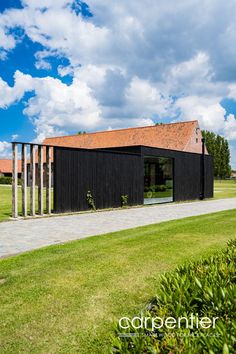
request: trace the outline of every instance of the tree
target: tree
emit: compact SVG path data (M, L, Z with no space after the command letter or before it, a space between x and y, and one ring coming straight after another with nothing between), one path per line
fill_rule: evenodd
M231 173L230 158L230 151L228 141L223 137L212 132L208 131L202 131L203 136L205 139L206 146L209 153L213 156L214 164L214 177L217 178L224 179L228 177L230 177Z

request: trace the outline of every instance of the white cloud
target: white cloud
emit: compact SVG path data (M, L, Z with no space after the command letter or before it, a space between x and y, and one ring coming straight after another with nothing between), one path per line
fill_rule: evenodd
M126 91L126 98L129 106L131 106L137 116L146 117L159 116L157 117L167 116L171 105L172 101L169 96L165 97L158 88L153 85L147 80L143 80L135 76L130 83L130 84Z
M3 61L7 59L7 52L2 49L0 49L0 60L1 60Z
M12 35L7 35L4 30L4 29L0 27L0 47L5 50L10 50L14 48L15 47L16 41Z
M19 135L17 134L13 134L11 138L12 141L16 141L18 139Z
M209 61L209 57L207 53L202 52L198 52L196 55L189 60L181 62L180 63L173 66L170 70L171 79L173 80L174 79L178 81L180 79L185 81L188 80L193 80L193 78L202 79L211 79L212 77L211 67Z
M235 140L236 142L236 118L233 114L229 114L225 123L224 129L224 133L225 137L229 140Z
M231 161L230 161L231 163L232 169L236 170L236 145L234 145L230 144L231 157Z
M73 3L73 0L56 0L58 1L52 0L39 0L41 1L35 0L22 0L22 3L27 6L31 8L36 9L54 8L60 8L72 3Z
M220 104L218 99L194 96L189 96L178 99L175 104L181 113L181 117L185 120L192 120L197 119L199 122L202 129L213 131L218 134L225 136L228 140L232 141L236 141L236 117L232 114L227 115L225 110Z
M60 65L57 67L58 75L61 77L63 77L67 75L71 75L71 77L74 73L74 70L72 66L68 65L66 66Z
M46 58L50 57L50 52L46 51L38 51L35 55L36 60L35 65L35 66L37 69L41 69L50 70L52 67L49 61L46 60Z
M232 99L236 100L236 83L231 84L229 86L229 90L228 97Z
M209 57L213 64L219 71L218 76L224 76L224 65L229 65L229 61L235 67L232 44L236 38L235 23L233 15L236 9L236 4L234 0L229 0L222 6L222 0L208 1L186 0L179 2L172 0L167 1L161 0L147 0L140 2L133 0L114 0L111 5L105 0L88 0L87 2L95 16L86 20L72 12L70 5L75 1L69 0L24 0L25 8L5 11L0 20L0 27L5 28L11 28L15 26L21 26L29 37L45 46L50 50L55 50L59 53L64 54L70 59L73 65L77 63L98 65L102 64L125 66L133 76L143 73L147 79L160 77L167 67L186 62L200 52ZM231 55L224 55L227 50ZM199 57L200 62L205 57ZM221 59L217 63L217 57Z
M30 91L33 89L33 80L31 76L22 74L20 71L16 71L14 76L14 80L15 82L14 87L11 87L5 82L0 78L0 108L6 108L10 106L12 104L22 99L23 96L25 92Z
M225 2L223 7L221 0L209 1L185 0L181 1L171 0L147 0L140 2L135 1L115 0L110 4L104 0L88 0L87 2L94 16L86 19L71 10L72 0L24 0L25 9L10 9L0 15L0 45L2 49L0 56L4 59L7 52L13 49L21 39L8 31L20 26L26 35L34 42L40 43L44 49L35 54L36 68L50 70L50 56L66 57L70 63L66 66L58 66L59 76L72 75L72 85L66 85L52 77L34 78L17 71L13 88L0 79L0 107L6 108L13 103L21 100L25 92L33 91L35 96L30 98L24 111L34 123L38 140L45 136L66 133L72 130L117 128L130 126L151 124L158 119L176 118L177 113L183 119L190 120L199 119L201 127L225 134L230 140L235 140L235 120L230 115L226 117L226 112L220 103L225 96L236 100L236 68L235 55L236 27L233 15L236 11L236 2L232 0Z
M22 9L14 9L6 11L0 16L0 27L2 32L5 33L3 37L3 49L13 49L16 43L11 36L6 34L7 30L16 27L21 27L29 38L34 42L38 42L47 48L53 55L58 54L67 56L73 64L77 65L81 62L84 63L88 61L98 61L103 50L106 45L109 38L109 32L108 28L95 26L92 22L85 21L81 16L78 16L68 7L64 5L73 1L47 1L41 2L39 6L37 1L26 1L29 6ZM7 48L5 44L12 41L10 46ZM41 11L42 8L46 11Z
M224 108L219 104L219 98L211 98L195 96L187 96L178 99L175 104L178 109L180 110L181 114L181 118L184 120L195 120L195 119L199 120L201 127L205 129L214 131L219 132L224 128L225 124L225 116L226 112Z
M50 78L45 78L43 79L36 79L35 84L35 89L36 95L28 101L28 104L24 111L33 121L35 125L37 135L41 138L47 136L61 134L69 130L75 130L81 128L86 129L90 129L97 126L99 124L100 116L100 111L98 103L92 95L91 91L87 85L75 79L71 85L69 86L60 82L59 80Z
M11 143L4 141L0 141L0 158L10 158L11 156Z
M5 108L22 98L25 92L34 91L35 95L28 100L24 113L33 121L37 135L41 139L48 135L54 135L63 133L67 130L74 129L81 127L90 129L99 124L100 118L100 111L99 104L93 96L91 91L87 85L75 78L72 84L68 86L59 80L50 77L42 78L34 78L17 71L15 74L15 83L13 87L9 87L6 82L0 79L0 91L4 92L4 95L0 95L0 107Z

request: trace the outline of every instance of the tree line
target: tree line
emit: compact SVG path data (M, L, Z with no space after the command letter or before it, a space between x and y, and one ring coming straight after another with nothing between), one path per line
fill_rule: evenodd
M228 141L223 137L214 133L209 131L204 130L203 129L202 134L205 139L206 148L207 148L209 154L213 156L214 162L214 177L219 179L223 179L231 177L230 155L230 151Z

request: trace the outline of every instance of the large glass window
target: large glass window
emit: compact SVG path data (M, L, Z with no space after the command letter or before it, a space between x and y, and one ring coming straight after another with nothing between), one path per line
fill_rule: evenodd
M173 159L169 158L157 157L145 157L144 162L144 204L149 204L169 202L173 202Z

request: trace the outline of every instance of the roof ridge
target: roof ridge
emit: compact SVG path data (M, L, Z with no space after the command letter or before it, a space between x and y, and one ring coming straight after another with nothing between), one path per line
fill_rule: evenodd
M179 124L187 124L191 123L198 122L198 120L193 120L191 121L184 121L168 123L163 123L159 125L153 125L138 127L133 127L116 129L99 131L86 133L78 134L67 135L50 137L45 138L44 141L49 139L62 138L69 137L73 137L83 135L90 135L100 133L98 134L104 133L121 131L138 129L142 129L158 127L163 126Z

